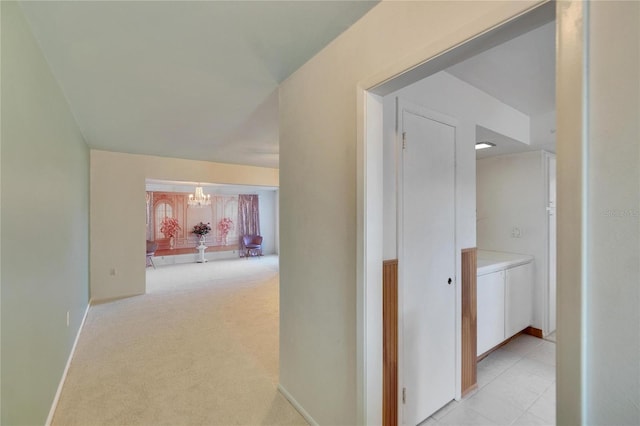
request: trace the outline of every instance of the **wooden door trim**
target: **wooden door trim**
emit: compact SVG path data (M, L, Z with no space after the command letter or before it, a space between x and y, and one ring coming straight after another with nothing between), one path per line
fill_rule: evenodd
M462 339L461 346L462 355L461 378L461 391L462 397L477 387L477 248L470 248L462 249L461 261L462 269L461 285L462 309L462 331L461 335Z
M397 426L398 422L398 367L397 363L398 351L398 259L389 260L383 261L383 402L382 406L383 416L383 426Z

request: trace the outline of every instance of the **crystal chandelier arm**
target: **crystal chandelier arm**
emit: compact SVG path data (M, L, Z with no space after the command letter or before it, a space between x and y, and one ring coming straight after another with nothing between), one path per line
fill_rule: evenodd
M205 195L201 186L197 186L195 189L195 194L189 194L188 205L191 207L200 207L207 206L211 204L211 197L209 193Z

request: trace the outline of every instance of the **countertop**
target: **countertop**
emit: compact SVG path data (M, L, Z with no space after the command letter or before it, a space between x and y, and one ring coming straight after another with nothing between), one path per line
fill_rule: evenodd
M477 250L477 276L483 275L521 265L533 261L534 257L530 255L513 253L502 252L483 250Z

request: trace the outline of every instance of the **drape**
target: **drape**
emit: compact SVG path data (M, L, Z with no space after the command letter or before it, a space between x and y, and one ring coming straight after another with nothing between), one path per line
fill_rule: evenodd
M152 229L153 231L152 217L151 213L153 204L153 192L147 192L145 197L146 201L146 240L153 240L153 234Z
M239 254L240 258L245 256L245 247L243 241L243 235L260 235L259 208L259 199L258 195L246 195L240 194L238 200L238 222Z

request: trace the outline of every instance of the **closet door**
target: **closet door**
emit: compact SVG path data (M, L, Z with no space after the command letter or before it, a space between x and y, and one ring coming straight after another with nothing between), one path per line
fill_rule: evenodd
M401 109L402 130L404 137L401 171L401 227L399 268L402 288L403 385L404 389L403 424L417 425L455 397L455 264L455 210L454 201L455 179L455 146L456 128L430 113L417 107Z

